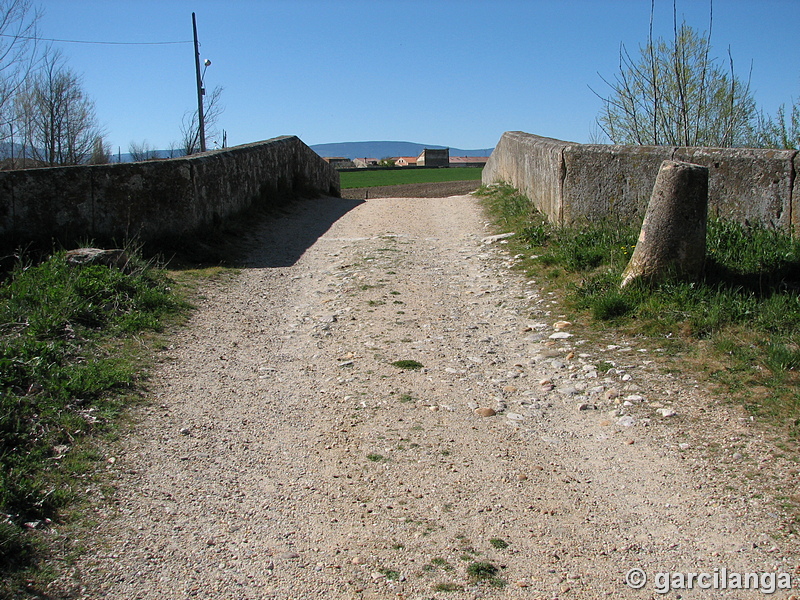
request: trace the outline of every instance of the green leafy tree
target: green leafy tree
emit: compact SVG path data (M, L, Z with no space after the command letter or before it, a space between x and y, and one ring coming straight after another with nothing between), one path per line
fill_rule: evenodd
M673 40L653 39L652 8L649 41L640 47L638 57L634 57L621 45L619 73L611 80L603 79L610 88L608 95L602 96L603 106L597 120L598 125L613 143L624 144L728 147L748 145L757 123L756 105L750 90L749 81L744 82L734 74L733 61L729 51L729 64L725 67L711 55L711 32L702 35L684 22L679 26L675 20Z
M800 103L794 103L790 113L787 117L785 104L780 106L774 119L768 116L761 114L756 132L753 139L753 145L764 148L795 149L800 150Z

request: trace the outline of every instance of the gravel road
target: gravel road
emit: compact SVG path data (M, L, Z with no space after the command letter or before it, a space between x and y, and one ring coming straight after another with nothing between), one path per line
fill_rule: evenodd
M689 376L671 376L660 370L658 352L629 339L584 340L565 320L558 302L509 269L514 260L490 234L477 202L471 195L445 198L323 199L300 202L254 235L248 267L226 284L210 284L189 327L178 333L152 376L152 401L136 413L137 424L109 459L116 492L113 502L96 508L98 526L80 563L54 585L53 594L71 598L214 599L405 598L653 598L659 572L796 572L796 542L767 489L756 495L745 473L781 463L765 434L740 410L714 400ZM764 598L759 590L690 590L673 591L672 598ZM638 567L650 578L639 591L625 585L624 576ZM416 370L392 365L401 359L424 365ZM784 481L797 479L797 469L783 473Z

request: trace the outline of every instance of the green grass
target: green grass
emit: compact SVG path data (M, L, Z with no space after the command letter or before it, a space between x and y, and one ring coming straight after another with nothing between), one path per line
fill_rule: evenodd
M448 592L463 591L463 586L461 585L449 582L441 582L434 585L434 591Z
M525 197L509 186L499 185L478 190L498 232L513 231L519 234L509 239L508 251L524 255L518 266L544 286L564 298L568 309L585 316L599 328L614 327L627 334L650 337L655 343L683 351L683 368L693 365L698 374L707 373L711 380L722 385L750 410L786 428L796 438L800 424L800 239L766 228L713 220L708 223L706 268L702 278L692 282L668 281L654 286L632 285L620 290L621 275L635 247L639 229L614 222L589 223L582 227L561 229L549 225ZM754 398L753 387L758 386L760 391Z
M99 435L108 435L125 404L136 397L136 386L143 368L141 352L143 337L161 331L166 323L186 312L188 306L176 297L166 273L134 257L127 272L101 265L69 266L61 252L38 265L20 263L0 287L0 512L7 516L0 529L0 572L5 583L0 592L15 598L23 579L37 579L37 566L46 550L24 523L59 521L67 508L80 500L88 479L102 455L94 446Z
M430 183L454 181L481 180L482 168L478 167L468 167L466 168L441 168L437 169L421 168L391 169L365 169L357 171L350 171L340 172L340 184L342 189L386 186L419 183Z
M399 571L387 568L378 568L378 572L382 574L387 580L391 581L395 581L399 580L401 575Z
M390 363L395 367L406 370L418 370L423 368L425 366L423 364L415 360L400 360Z
M467 567L467 574L471 581L476 582L486 582L495 587L505 587L506 581L498 577L500 570L497 566L489 562L476 562L470 563Z

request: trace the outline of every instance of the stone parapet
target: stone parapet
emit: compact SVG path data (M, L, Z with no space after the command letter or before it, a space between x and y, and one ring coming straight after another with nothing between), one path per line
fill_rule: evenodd
M662 146L636 146L576 144L519 132L505 132L483 170L483 183L506 182L521 190L551 222L562 226L609 219L637 225L641 223L662 160L684 161L702 165L709 168L709 214L716 217L791 231L800 219L797 208L799 192L796 175L800 162L797 151L785 150L730 148L689 148Z
M253 207L277 206L292 197L307 195L340 195L339 174L295 136L286 136L266 141L174 159L117 164L47 168L0 172L0 234L4 247L13 244L51 244L55 241L64 245L88 241L121 243L134 238L143 243L152 243L184 237L221 223L228 217Z

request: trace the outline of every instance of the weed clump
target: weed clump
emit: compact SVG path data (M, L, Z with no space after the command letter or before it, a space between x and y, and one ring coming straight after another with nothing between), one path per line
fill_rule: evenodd
M424 365L415 360L399 360L391 363L395 367L405 370L416 370L423 369Z
M38 265L20 263L0 286L0 512L7 516L0 526L0 573L12 588L16 575L32 567L36 557L25 523L46 523L74 498L75 475L89 470L95 453L80 449L84 439L103 430L124 405L126 394L131 394L140 370L135 354L125 348L135 333L162 330L165 317L179 313L188 306L174 296L167 274L134 256L124 271L105 265L69 265L60 252Z

